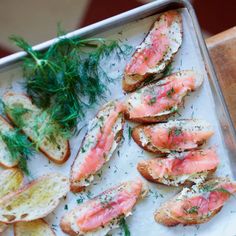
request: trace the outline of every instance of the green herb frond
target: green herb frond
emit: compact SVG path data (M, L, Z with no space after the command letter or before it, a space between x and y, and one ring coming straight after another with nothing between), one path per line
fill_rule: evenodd
M75 129L78 120L81 120L84 116L85 110L93 106L100 99L104 98L104 95L107 90L107 83L113 81L104 70L101 61L108 58L113 55L119 58L129 51L130 47L122 45L116 40L107 40L103 38L77 39L69 39L62 36L58 43L54 44L46 52L35 52L32 48L26 41L21 38L13 36L11 39L18 46L28 53L28 57L23 59L23 72L26 79L26 88L28 95L32 97L34 103L41 108L46 108L52 115L53 119L57 122L64 128L71 131Z
M27 161L32 154L32 145L29 141L26 136L22 134L19 130L10 130L8 131L3 133L2 131L0 134L0 136L3 141L6 145L10 153L13 160L17 160L20 168L26 175L29 175L30 172L29 172L27 164Z
M130 236L131 234L127 223L124 217L123 216L120 220L120 226L122 229L124 233L124 236Z

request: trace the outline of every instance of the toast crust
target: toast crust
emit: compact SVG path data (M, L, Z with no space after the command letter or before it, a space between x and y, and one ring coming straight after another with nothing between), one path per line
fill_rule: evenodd
M62 158L59 160L53 156L48 153L41 144L39 147L39 149L48 159L57 164L62 164L66 162L69 158L71 153L70 150L70 145L68 139L66 142L66 150ZM6 113L7 117L14 125L14 121L13 117L11 117L9 113ZM34 139L26 134L24 131L24 129L22 129L22 130L31 142L34 142ZM5 94L4 97L11 96L15 95L13 94L15 93L9 92ZM20 95L25 97L31 101L31 98L28 96L24 94L22 94Z

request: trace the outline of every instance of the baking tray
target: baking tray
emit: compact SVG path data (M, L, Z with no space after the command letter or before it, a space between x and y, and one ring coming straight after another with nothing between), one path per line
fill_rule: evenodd
M83 37L100 36L119 39L124 42L136 47L142 40L159 13L171 9L180 9L183 18L184 34L183 45L174 60L173 65L174 71L181 69L192 69L196 70L204 75L204 83L201 89L195 92L185 99L185 108L180 110L181 118L203 118L212 124L216 135L204 146L216 146L221 162L216 175L236 178L236 138L234 129L228 112L213 68L191 4L185 0L159 0L86 27L67 34L66 37ZM179 188L169 187L148 183L150 189L149 196L135 207L133 214L127 220L132 235L137 236L147 235L152 236L174 236L178 235L183 236L196 235L200 236L219 235L231 236L236 235L236 229L234 225L236 221L236 205L233 198L228 202L219 214L208 223L197 226L180 226L169 228L156 223L153 218L154 211L164 202L181 190ZM128 136L128 128L135 125L127 121L125 126L123 142L113 156L110 162L105 165L100 176L96 176L95 181L85 193L75 194L69 193L66 199L62 200L58 208L45 219L54 228L57 235L64 235L58 226L61 217L66 211L66 205L70 209L77 204L76 200L81 198L85 200L116 184L126 180L141 177L136 170L136 165L140 160L149 158L153 155L141 150ZM86 113L86 119L78 124L78 128L84 127L78 136L71 139L71 157L64 165L60 166L51 163L40 154L36 154L28 163L34 178L49 172L60 172L69 176L70 167L78 151L82 139L86 131L87 122L96 114L103 102ZM0 96L8 90L23 91L20 59L26 55L23 51L0 59ZM107 100L124 97L121 87L121 75L129 56L124 60L115 64L113 68L109 68L111 75L120 77L115 83L110 85L111 94L107 94ZM38 45L33 48L39 50L44 50L59 39L54 39ZM11 227L3 235L9 236L13 235ZM118 229L113 231L111 235L122 235Z

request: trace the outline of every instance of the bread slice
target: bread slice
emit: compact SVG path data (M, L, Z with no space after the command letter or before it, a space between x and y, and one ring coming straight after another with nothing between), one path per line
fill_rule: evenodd
M54 162L58 164L62 164L69 158L70 154L70 150L69 141L61 135L55 134L53 137L53 141L50 137L42 136L42 140L38 144L37 142L40 129L45 129L47 126L50 118L47 114L43 121L37 122L37 131L35 131L35 120L41 115L43 111L34 105L29 97L23 94L17 94L13 92L9 92L4 95L3 100L5 106L5 110L9 119L16 125L24 127L20 127L29 138L39 146L39 150L48 158ZM18 118L14 117L12 111L15 108L23 108L29 111L25 113ZM24 120L24 125L19 124L19 119ZM58 126L58 124L54 124L52 125Z
M13 168L9 169L1 170L0 173L1 178L0 179L0 190L1 188L0 195L0 199L7 195L8 194L15 191L19 189L23 182L23 174L19 169L15 168Z
M23 180L23 176L22 172L19 169L15 168L11 168L13 169L0 170L0 177L1 175L0 182L0 190L1 188L0 195L0 199L7 195L8 194L19 189L22 184ZM4 232L7 228L7 225L3 223L0 222L0 233Z
M87 132L74 162L71 168L71 175L70 179L71 187L71 191L78 192L82 190L92 182L96 173L100 170L105 163L109 161L121 140L122 138L123 129L124 125L123 106L120 102L113 101L104 105L102 109L98 113L94 119L90 121ZM85 171L81 170L86 166L92 166L92 167L88 169ZM105 146L109 150L105 151ZM111 138L111 143L108 142ZM96 151L96 150L100 149L97 153ZM93 151L95 154L91 154ZM93 158L88 158L91 156ZM93 164L96 163L96 166Z
M149 33L141 44L137 48L129 63L127 65L124 73L123 82L123 90L127 92L133 91L142 85L151 76L159 74L164 71L167 65L170 64L182 43L182 18L180 13L176 10L173 10L162 13L157 20L153 25ZM145 69L140 70L140 64L145 65ZM151 64L149 60L153 61ZM153 62L154 57L155 61Z
M163 204L155 213L154 216L156 222L163 224L167 226L175 226L179 224L188 225L200 224L205 223L212 219L222 208L225 203L236 190L236 182L233 182L226 178L214 178L200 185L195 185L191 188L185 188L176 196L172 199ZM207 207L208 211L204 213L202 211L202 207L206 210Z
M184 70L172 74L157 82L148 85L128 95L125 102L126 109L125 110L125 115L127 119L135 122L144 123L151 123L165 121L176 112L183 102L184 97L190 92L194 91L200 87L203 81L202 75L195 72L191 70Z
M172 186L189 185L194 183L197 184L203 183L209 175L214 173L219 163L219 159L214 149L206 149L204 150L195 150L187 152L177 153L173 153L168 155L164 158L160 158L162 157L142 161L138 163L137 168L141 175L149 181L166 185Z
M0 165L4 167L9 168L15 167L18 163L18 161L13 159L7 147L7 146L1 137L1 134L0 136ZM3 133L10 131L10 130L14 128L1 116L0 117L0 134Z
M52 229L50 227L45 220L41 219L38 219L33 221L27 222L19 222L14 224L14 236L56 236L56 235Z
M39 178L31 182L20 189L16 191L11 193L0 199L0 222L7 223L7 224L12 223L24 221L30 221L41 218L46 216L50 213L56 208L59 203L61 198L65 196L69 190L69 183L68 179L64 176L60 174L56 173L50 173Z
M196 119L182 119L177 120L172 120L165 123L161 123L150 125L140 125L135 127L132 131L132 137L137 144L142 148L147 151L158 154L169 153L176 151L180 152L188 150L192 150L198 148L212 136L214 132L210 124L204 120ZM171 139L186 133L195 133L197 138L199 133L199 138L194 140L187 140L183 139L177 143L172 142ZM155 137L160 137L159 130L166 130L166 135L161 138L161 146L157 146L155 142L154 144ZM187 146L185 141L191 141L191 145ZM170 147L173 143L174 145Z
M76 235L81 236L90 235L105 236L111 230L115 228L119 227L120 218L130 216L133 208L138 201L146 196L147 192L147 187L139 180L134 181L128 181L121 184L115 187L111 188L100 194L94 198L77 206L73 209L68 212L62 217L60 225L63 232L70 235Z

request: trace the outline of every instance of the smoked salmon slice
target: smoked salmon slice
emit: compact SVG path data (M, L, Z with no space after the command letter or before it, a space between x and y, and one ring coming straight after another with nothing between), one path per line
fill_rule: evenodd
M98 233L98 235L106 235L110 230L119 226L119 221L122 217L126 217L131 214L133 208L139 199L143 198L146 194L146 190L143 184L140 180L135 181L131 181L125 182L117 186L107 190L96 197L75 207L75 208L64 215L61 221L60 225L63 231L68 234L73 235L88 235L85 233Z
M169 153L175 151L179 152L196 149L211 137L214 133L210 124L203 120L191 119L181 120L173 120L166 123L160 123L153 125L140 125L134 128L132 132L132 136L134 140L139 146L148 151L155 153Z
M151 123L165 120L176 112L183 101L183 98L190 92L195 90L201 86L203 79L201 75L194 72L190 70L186 70L177 72L157 82L144 87L135 92L131 93L126 100L126 116L128 120L144 123Z
M101 109L97 115L89 124L88 131L81 146L77 156L72 166L71 171L71 176L70 180L71 184L71 191L76 192L81 191L93 181L94 176L110 158L121 140L124 123L123 112L123 107L122 103L115 101L108 103Z
M164 13L160 16L154 24L152 28L142 43L137 48L130 61L126 66L124 74L123 83L123 87L124 91L129 92L134 90L138 87L142 85L146 79L156 74L160 74L172 60L174 56L177 52L181 45L182 41L182 19L181 15L178 11L172 10Z
M179 224L189 225L192 224L199 224L207 222L216 214L219 212L225 203L230 197L230 196L236 192L236 182L231 181L227 178L216 178L210 180L199 186L195 185L191 188L184 188L181 193L172 199L162 205L160 209L155 213L155 220L158 222L168 226L173 226Z
M141 175L147 179L153 182L160 183L167 185L178 186L182 184L189 183L201 183L205 180L209 173L211 173L215 171L219 163L219 160L215 150L210 148L203 150L195 150L187 152L170 154L165 158L157 158L143 161L139 162L137 168Z

